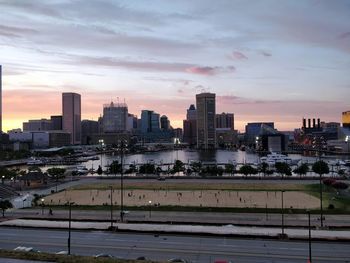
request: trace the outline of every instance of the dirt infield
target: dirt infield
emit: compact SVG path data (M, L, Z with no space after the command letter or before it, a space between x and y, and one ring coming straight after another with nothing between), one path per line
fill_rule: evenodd
M238 191L230 190L150 190L136 189L134 190L124 190L124 205L129 206L145 206L149 205L149 201L152 201L152 205L157 204L167 206L181 206L204 207L261 208L281 208L281 191L246 191L242 190ZM45 205L62 205L68 202L73 202L78 205L97 205L110 204L110 190L68 190L45 197ZM319 199L309 194L299 191L286 191L284 194L284 205L286 208L305 209L319 208ZM120 204L120 190L115 189L112 194L113 198L113 202L116 206Z

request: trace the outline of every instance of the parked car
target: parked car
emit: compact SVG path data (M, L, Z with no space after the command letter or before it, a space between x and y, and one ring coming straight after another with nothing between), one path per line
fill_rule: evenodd
M32 247L19 246L15 248L14 251L27 252L33 252L40 253L40 251L35 249Z
M96 258L114 258L112 255L103 253L101 253L94 256Z
M190 262L184 259L178 258L172 258L174 259L169 259L168 262L181 263L190 263Z

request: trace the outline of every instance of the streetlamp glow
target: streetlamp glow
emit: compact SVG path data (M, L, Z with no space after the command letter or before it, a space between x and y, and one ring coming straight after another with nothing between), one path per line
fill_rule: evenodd
M42 212L42 216L44 213L44 198L42 198L41 200Z
M151 218L151 209L152 201L151 200L147 203L149 203L149 218Z

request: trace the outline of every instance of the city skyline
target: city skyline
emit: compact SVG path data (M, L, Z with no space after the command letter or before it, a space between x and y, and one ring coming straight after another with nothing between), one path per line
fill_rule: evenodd
M189 105L195 103L195 94L205 91L217 94L217 113L234 112L236 129L243 131L245 123L273 121L280 130L300 129L302 117L319 117L323 120L341 122L341 113L349 110L350 78L348 71L350 64L350 34L348 26L350 19L350 4L345 1L305 1L296 3L292 1L254 1L222 1L215 7L208 1L197 1L157 2L152 6L143 1L132 3L125 1L87 2L62 0L50 2L38 1L30 3L18 1L0 1L3 15L0 19L0 52L3 75L3 130L21 127L23 121L47 117L60 113L61 92L75 92L82 95L82 119L97 119L101 113L103 104L118 97L125 98L131 112L139 115L143 109L151 110L168 116L173 127L181 127Z

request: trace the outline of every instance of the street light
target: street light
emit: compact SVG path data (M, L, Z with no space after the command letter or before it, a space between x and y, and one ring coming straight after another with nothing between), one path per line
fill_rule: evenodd
M283 196L284 198L284 192L286 191L282 190L281 193L281 206L282 222L282 237L286 236L285 235L284 230L284 200Z
M349 156L350 154L350 136L347 135L345 139L345 142L347 142L347 147L348 145L347 149L348 148L347 152Z
M152 201L151 200L147 203L149 203L149 218L151 218L151 206L152 208L151 204L152 206Z
M309 236L308 234L309 251L309 261L307 262L312 263L312 259L311 246L311 223L310 216L310 212L309 210L307 211L308 215L308 232Z
M42 216L44 213L44 198L42 198L41 200L42 212Z
M5 176L3 174L2 179L2 184L4 184Z
M119 144L118 145L118 149L120 146L120 154L121 168L120 185L121 190L121 194L120 199L121 197L121 203L120 208L121 206L120 214L120 218L122 223L123 222L124 216L124 211L123 194L124 187L123 184L123 161L124 149L128 146L125 140L120 140Z
M68 235L68 255L70 255L71 251L71 207L73 203L74 205L74 202L69 202L69 220Z
M113 195L113 189L111 185L110 187L110 215L111 229L112 231L113 225L113 198L112 193Z

